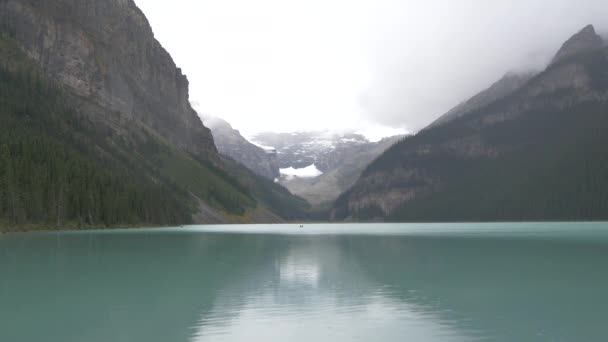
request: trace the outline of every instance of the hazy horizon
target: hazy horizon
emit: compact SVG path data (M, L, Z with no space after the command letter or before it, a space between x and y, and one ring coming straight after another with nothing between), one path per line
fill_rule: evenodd
M304 131L368 131L382 134L417 131L453 107L491 84L508 72L543 69L564 41L588 24L593 24L600 34L608 29L602 19L608 17L608 2L592 0L581 6L579 2L561 0L511 1L487 2L471 0L456 3L445 0L426 1L368 0L347 1L337 0L314 0L304 3L275 0L173 1L135 0L148 18L156 36L190 80L190 97L197 111L224 119L248 136L261 131L283 132Z

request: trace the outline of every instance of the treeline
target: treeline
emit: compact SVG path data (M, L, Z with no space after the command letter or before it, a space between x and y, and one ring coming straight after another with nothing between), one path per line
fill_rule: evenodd
M258 175L227 156L223 156L223 160L230 176L234 179L239 179L247 188L254 197L271 211L286 220L298 220L310 218L310 204L305 200L292 194L285 188L279 184Z
M517 120L488 128L481 137L491 145L500 147L504 152L494 159L463 159L457 162L446 159L436 159L418 162L427 167L431 165L442 180L443 185L437 192L408 202L388 216L388 221L515 221L538 220L608 220L608 133L608 105L600 101L594 101L568 108L555 108L547 107L531 111Z
M124 130L117 131L104 122L83 112L81 101L44 76L36 65L29 60L9 36L0 32L0 229L26 228L30 229L111 227L133 225L174 225L191 223L193 213L198 211L196 197L219 212L234 215L242 215L261 204L271 206L279 216L286 218L303 217L307 202L292 195L286 190L270 182L263 182L233 168L240 169L240 165L218 166L176 148L148 128L134 124Z
M112 157L112 147L84 116L78 114L70 106L63 93L33 68L8 62L1 58L0 69L0 226L35 227L96 227L137 224L177 224L190 222L193 209L187 193L168 182L159 182Z
M348 208L349 192L343 194L336 203L333 213L339 220L350 216L360 220L382 219L395 222L445 221L608 220L608 112L608 102L605 95L608 90L608 51L604 49L571 56L549 67L548 71L573 62L584 69L589 78L588 89L562 89L532 97L526 87L508 96L447 123L424 130L393 146L363 171L363 177L395 170L414 170L417 177L404 177L374 184L375 189L386 190L392 187L420 190L417 195L387 215L376 205L352 213ZM497 154L491 156L459 155L444 147L470 139L480 142L475 148L489 149ZM519 115L489 125L481 124L490 115L502 116L510 113ZM547 74L542 73L535 77L542 80ZM416 153L421 150L428 153Z
M0 141L0 216L3 217L6 225L17 226L35 224L60 227L71 226L83 227L110 226L121 224L176 224L189 222L189 210L185 208L163 187L145 182L139 184L127 175L111 171L113 167L91 161L79 155L60 143L43 136L33 136L23 132L2 134Z

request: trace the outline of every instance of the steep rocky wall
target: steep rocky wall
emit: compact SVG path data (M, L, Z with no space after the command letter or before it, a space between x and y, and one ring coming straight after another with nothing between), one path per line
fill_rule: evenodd
M266 150L253 144L243 137L238 130L234 129L228 122L219 118L210 116L204 116L204 124L211 129L217 147L220 153L242 164L250 170L259 175L273 181L280 177L277 153L275 150Z
M189 103L188 80L176 66L169 54L154 37L152 30L145 16L131 0L0 0L0 29L8 32L31 58L37 62L48 75L62 84L85 105L96 110L84 110L115 129L128 129L135 124L152 130L174 145L207 160L217 161L217 153L210 131L205 127Z

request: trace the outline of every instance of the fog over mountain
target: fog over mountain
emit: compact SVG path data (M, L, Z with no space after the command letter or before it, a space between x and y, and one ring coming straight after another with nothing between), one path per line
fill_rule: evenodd
M608 2L601 0L504 0L496 1L466 0L460 1L438 0L423 1L415 0L313 0L302 2L275 0L220 0L186 1L136 0L147 15L158 39L171 53L191 81L191 99L200 104L199 111L221 117L246 134L264 131L294 131L328 129L356 129L387 126L412 131L420 129L463 100L486 88L506 73L539 69L546 66L565 39L588 23L595 23L599 32L607 32Z

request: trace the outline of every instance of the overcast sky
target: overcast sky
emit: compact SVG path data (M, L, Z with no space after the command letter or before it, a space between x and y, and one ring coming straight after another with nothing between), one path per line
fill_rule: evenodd
M247 134L262 131L283 131L333 129L360 129L364 127L388 127L416 131L455 105L488 86L508 71L543 67L565 40L591 22L601 33L608 30L608 0L304 0L135 0L150 21L157 38L171 54L190 79L190 96L199 111L223 118Z

